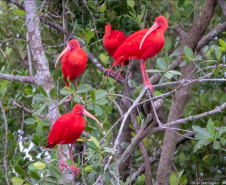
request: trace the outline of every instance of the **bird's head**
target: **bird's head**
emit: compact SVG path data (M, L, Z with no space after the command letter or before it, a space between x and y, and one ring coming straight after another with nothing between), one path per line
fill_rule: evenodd
M85 115L91 118L97 122L100 126L103 130L103 127L101 123L91 114L87 111L86 112L85 107L79 104L76 104L73 108L72 114L73 113L75 115Z
M105 26L105 33L104 37L109 37L111 35L112 31L112 26L109 24Z
M73 39L69 41L66 48L64 49L58 57L56 61L55 66L55 68L60 58L67 52L71 50L79 50L80 48L79 42L75 39Z
M142 47L142 45L148 35L150 35L150 32L151 34L154 30L158 30L162 32L163 33L165 32L168 26L168 22L166 18L164 16L160 16L156 18L155 19L154 24L152 26L144 36L140 44L140 50Z

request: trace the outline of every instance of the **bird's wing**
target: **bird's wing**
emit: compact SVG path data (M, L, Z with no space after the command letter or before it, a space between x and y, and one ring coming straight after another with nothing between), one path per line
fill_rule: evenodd
M51 148L55 146L58 142L67 136L70 130L70 123L74 122L75 120L74 115L73 117L72 113L68 113L63 115L62 115L54 124L48 138L47 145L47 147Z

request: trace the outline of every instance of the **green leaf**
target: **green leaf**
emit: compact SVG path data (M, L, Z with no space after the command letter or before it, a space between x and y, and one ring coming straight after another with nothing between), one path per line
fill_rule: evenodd
M14 185L22 185L23 184L25 180L21 179L23 178L17 177L13 177L11 180L13 184Z
M166 78L171 79L172 79L173 75L173 74L169 72L168 71L165 75Z
M40 180L41 178L39 174L35 171L31 170L30 169L28 173L29 175L29 176L35 179Z
M204 132L204 131L200 126L194 125L193 124L192 128L194 131L198 133L199 132Z
M185 1L186 0L179 0L178 3L178 7L182 7Z
M67 89L64 88L60 90L60 94L65 95L66 95L66 96L71 94L73 92L71 91L70 91Z
M149 69L145 71L148 72L155 73L158 72L166 72L164 70L154 69Z
M32 90L29 88L27 88L23 91L28 95L32 95Z
M95 91L91 89L90 92L91 97L92 101L95 101L96 98Z
M184 47L184 52L186 56L190 59L193 58L193 53L192 49L187 46Z
M31 125L37 122L37 120L33 118L28 118L24 120L25 123L29 125Z
M220 148L220 145L218 141L214 141L213 143L213 147L216 151L217 150Z
M87 141L87 146L94 151L99 152L100 152L100 149L95 145L93 141Z
M55 177L59 180L61 178L61 174L58 168L58 167L53 166L49 166L48 168L51 175Z
M93 87L89 84L85 84L83 85L79 87L78 88L77 94L78 93L80 93L78 94L87 92Z
M15 165L14 168L14 169L17 173L22 175L23 179L24 178L26 177L26 173L25 172L19 165Z
M101 116L103 112L100 106L98 105L94 105L94 111L97 115Z
M94 36L95 35L93 31L89 30L85 32L86 38L86 44L88 45L90 41Z
M12 12L20 16L26 17L24 16L26 15L25 11L21 10L13 10Z
M50 95L51 99L54 99L57 94L57 90L54 88L53 87L50 91Z
M96 93L96 100L100 99L106 96L107 92L108 91L102 90L98 90Z
M219 39L219 42L221 46L225 49L226 49L226 43L221 39Z
M94 103L98 105L103 105L108 103L109 102L105 99L101 99L97 101Z
M214 138L215 134L215 130L214 123L212 121L208 121L207 128L207 130L212 138Z
M174 75L180 75L181 77L182 73L180 71L170 70L169 73L172 73Z
M100 149L100 146L98 141L95 137L91 136L90 137L90 138L96 146L97 147Z
M171 48L171 39L170 39L167 37L165 41L165 46L164 44L163 50L164 48L166 52L167 51Z
M213 74L216 76L218 75L220 70L220 66L216 67L216 68Z
M162 58L158 58L157 61L157 65L159 68L160 69L166 71L166 63L164 59Z
M135 5L135 1L133 0L127 0L127 5L131 7L132 9Z
M6 80L5 79L1 85L1 91L3 91L7 86L8 81Z
M34 165L35 168L39 170L40 170L44 169L46 165L45 164L45 163L38 161L40 162L35 162Z
M48 99L42 94L37 94L35 95L34 96L34 101L37 101L35 102L40 103L45 101Z
M194 153L204 145L205 141L198 141L198 143L194 146L193 150L193 154Z
M46 97L48 97L46 92L43 87L39 85L38 87L40 92Z
M111 182L111 175L109 171L106 171L104 175L105 179L106 182L109 183Z
M100 55L100 60L105 64L106 64L109 58L110 57L102 53Z
M86 166L84 170L85 172L89 172L93 171L93 167L89 165L87 166Z
M142 175L138 177L138 181L141 182L145 182L145 177L146 176Z
M103 147L105 152L114 154L114 153L118 151L118 150L114 148L104 147Z
M105 2L100 8L100 10L99 8L100 12L104 12L105 11L107 6Z
M177 185L178 184L178 180L176 174L175 173L171 173L170 178L170 185Z

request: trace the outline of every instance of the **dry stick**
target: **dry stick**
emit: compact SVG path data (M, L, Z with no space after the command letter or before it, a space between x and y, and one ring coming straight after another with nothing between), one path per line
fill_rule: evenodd
M89 8L87 4L87 1L85 0L83 0L83 2L86 8L90 14L93 20L95 32L98 40L99 40L99 39L96 26L96 22L92 12Z
M42 0L44 1L42 2L40 10L38 15L40 19L41 16L41 13L43 9L46 2L46 0Z
M28 109L22 105L18 104L14 99L12 103L12 104L16 106L29 113L33 113L35 111Z
M7 154L8 138L8 125L4 109L2 105L1 99L0 101L0 105L3 117L5 124L5 145L4 158L4 162L5 176L7 184L8 185L10 185L9 178L8 180L8 175L7 160Z
M37 80L36 77L30 76L23 76L13 75L0 73L0 79L4 79L12 81L18 81L27 83L31 84L35 84L35 85L37 84Z
M124 115L124 118L121 124L117 137L115 141L113 149L114 148L116 149L120 142L120 138L121 138L122 131L124 127L126 120L128 117L131 111L139 102L145 93L148 88L149 87L145 86L138 97L137 98L133 103L133 104L129 109ZM107 163L105 164L104 171L105 172L108 168L112 159L112 156L110 156ZM95 183L93 183L95 184L93 185L98 184L99 180L103 177L99 176ZM115 124L119 122L118 121L114 124L115 125L117 125ZM103 140L102 138L101 142Z

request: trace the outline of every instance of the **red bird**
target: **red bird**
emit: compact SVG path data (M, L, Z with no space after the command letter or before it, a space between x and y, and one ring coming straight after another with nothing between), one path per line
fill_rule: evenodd
M126 35L122 32L118 30L113 30L111 25L106 25L105 28L105 34L103 38L107 40L102 41L104 42L103 43L107 51L108 51L109 55L113 56L116 50L122 45L126 38ZM112 72L114 73L113 70L112 70L115 65L121 65L121 68L119 74L117 75L116 82L120 75L123 65L128 65L129 63L129 61L127 60L122 63L118 64L117 63L113 63L112 67L108 70L105 71L108 71L108 77L111 71Z
M128 60L131 59L137 59L141 60L140 66L142 74L143 80L143 84L148 86L152 93L153 89L146 71L145 62L145 60L154 56L160 52L163 47L165 43L164 33L168 27L168 23L167 19L163 16L160 16L155 19L154 23L150 29L144 29L136 32L129 36L124 42L116 51L113 56L116 60L113 62L118 64L123 64L123 62Z
M88 59L86 52L82 49L81 49L78 41L74 39L70 41L69 41L66 48L64 49L58 57L56 61L55 66L55 68L60 58L62 57L62 70L66 86L68 87L69 85L66 79L68 77L72 82L75 78L75 84L78 91L77 81L77 77L85 70ZM68 100L72 99L71 98L71 96L70 96Z
M75 140L79 138L85 128L85 120L82 115L84 115L88 116L96 121L100 126L103 130L103 128L100 122L91 114L85 110L84 106L78 104L73 107L73 109L72 113L67 113L61 116L54 124L50 133L47 141L46 148L53 148L56 144L60 144L60 149L61 163L59 166L59 171L64 170L64 167L68 168L68 166L64 163L63 159L62 148L62 144L71 144L70 147L70 156L72 165L71 170L74 172L72 173L79 176L79 172L77 167L76 169L73 164L72 147Z

